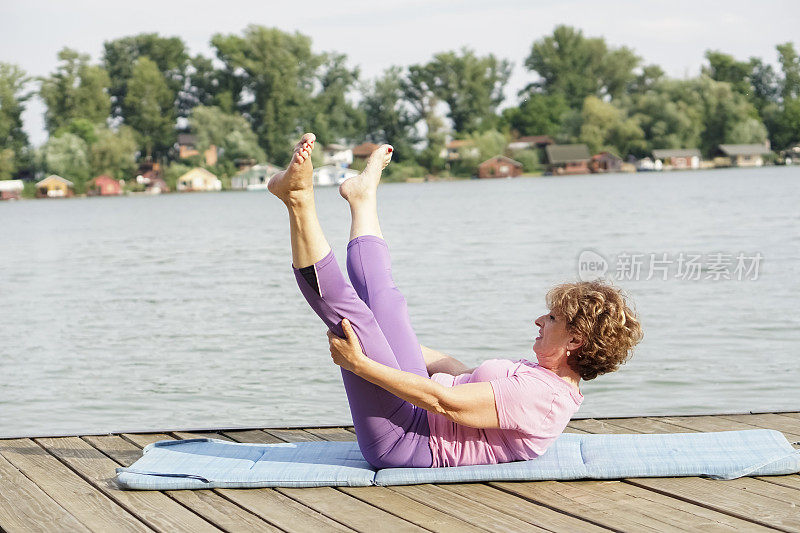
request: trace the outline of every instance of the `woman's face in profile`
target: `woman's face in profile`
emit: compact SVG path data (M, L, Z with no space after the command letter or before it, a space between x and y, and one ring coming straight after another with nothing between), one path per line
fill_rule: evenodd
M566 327L566 321L564 317L550 311L549 313L542 315L535 320L535 324L539 330L533 346L533 350L539 358L557 358L565 355L567 345L571 339Z

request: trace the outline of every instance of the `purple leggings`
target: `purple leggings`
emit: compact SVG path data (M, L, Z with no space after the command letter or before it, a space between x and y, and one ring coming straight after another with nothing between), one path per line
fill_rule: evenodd
M352 240L347 247L347 269L352 285L347 282L339 268L332 252L311 267L294 270L300 290L314 311L337 336L345 337L340 324L343 318L349 319L365 353L371 359L390 367L429 378L419 343L411 326L405 299L394 284L388 247L383 239L375 236L361 236ZM342 368L342 377L347 395L359 447L366 460L376 468L403 467L431 467L433 462L429 444L429 429L426 411L402 399Z

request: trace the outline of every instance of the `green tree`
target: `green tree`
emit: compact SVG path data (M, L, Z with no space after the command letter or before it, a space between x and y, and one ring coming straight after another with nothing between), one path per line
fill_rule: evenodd
M90 120L82 118L76 118L71 120L66 124L58 129L53 135L58 136L68 133L74 134L81 138L90 146L96 142L98 138L97 131L98 133L99 126L103 128L106 126L93 123Z
M12 177L16 169L15 152L9 148L0 149L0 180L6 180Z
M548 135L555 136L561 131L564 118L569 111L569 107L564 97L559 94L550 95L539 93L529 93L522 101L519 106L505 109L502 114L502 124L518 136L541 135Z
M628 108L628 112L641 128L647 141L645 152L650 153L653 149L674 148L699 148L702 133L704 129L703 120L703 104L696 90L696 83L689 81L664 79L642 94L633 96Z
M417 155L417 162L427 170L433 173L444 169L445 162L441 155L445 145L447 134L445 128L444 120L437 111L440 101L433 91L429 65L411 65L402 80L404 99L411 109L416 124L422 123L425 134L424 142L425 146Z
M31 92L25 90L30 79L22 69L16 65L0 62L0 151L4 152L3 176L9 177L17 170L19 156L28 145L28 138L23 129L22 114L25 108L25 103L31 96Z
M362 110L353 105L348 99L348 95L353 89L359 78L359 68L350 69L346 64L348 58L343 54L329 53L324 55L324 60L317 77L320 88L319 92L313 97L309 110L312 114L309 118L310 130L314 132L323 144L334 142L349 141L364 138L365 118Z
M181 116L186 116L191 105L190 97L186 102L178 99L179 92L183 90L186 81L189 59L183 39L176 37L162 37L155 33L135 35L105 42L103 62L111 80L110 93L113 105L113 116L126 119L132 114L137 114L136 110L126 107L126 99L137 60L142 57L147 57L154 62L171 93L172 102Z
M525 62L526 67L539 75L540 79L529 86L530 91L563 95L570 107L580 107L588 95L616 97L621 96L635 77L634 70L641 60L633 51L625 47L610 49L603 38L584 38L582 31L568 26L561 25L556 27L552 35L534 42L530 53Z
M784 101L782 109L775 109L774 115L771 116L771 140L775 149L784 149L796 144L800 144L800 98L793 98Z
M719 144L734 143L745 137L745 132L754 134L762 130L765 136L759 139L753 135L749 136L749 142L753 143L766 141L766 129L758 129L752 121L761 121L755 108L744 95L734 91L730 83L716 81L702 75L698 80L694 82L695 89L701 100L703 108L703 122L704 128L701 137L701 148L705 154L712 154Z
M136 171L136 156L138 149L135 132L128 126L122 125L116 132L107 128L99 128L96 132L96 140L89 148L91 175L96 176L102 174L108 174L118 179L130 179Z
M47 173L56 174L74 182L76 192L80 193L84 191L86 182L90 176L90 168L88 150L85 141L76 135L69 133L56 137L52 137L41 147L41 163Z
M642 94L654 88L660 82L665 79L665 74L662 68L657 65L645 65L641 70L633 79L630 83L627 89L627 94Z
M410 108L409 104L404 99L404 83L403 72L400 67L391 67L375 80L363 85L361 90L363 97L360 104L365 116L367 139L378 144L391 143L395 149L394 159L400 162L414 158L414 145L420 141L416 128L418 117Z
M708 50L704 55L709 64L702 67L702 73L715 81L726 82L730 83L732 89L741 94L746 95L750 93L750 82L749 78L753 68L750 62L738 61L731 55L716 51Z
M61 62L56 71L47 78L43 78L39 93L46 105L45 122L48 131L52 134L60 129L68 126L74 119L84 119L93 124L102 123L109 117L110 107L110 99L108 93L110 82L108 75L102 67L89 64L89 56L65 47L57 55Z
M753 117L749 117L734 124L730 130L726 137L726 142L733 144L745 144L762 143L767 139L768 135L766 127L760 119Z
M213 60L198 54L190 60L187 70L186 79L180 98L181 98L180 108L188 115L188 111L197 106L216 106L229 113L234 111L234 99L230 89L223 87L223 75L214 65Z
M418 74L426 76L426 83L435 96L449 106L448 116L452 121L454 130L461 134L494 127L497 107L504 101L503 90L510 76L512 68L510 61L498 59L492 54L480 57L470 50L465 48L458 53L452 51L437 54Z
M800 97L800 58L794 48L793 43L789 42L776 46L783 74L783 81L781 94L784 100Z
M759 111L761 113L765 107L771 104L777 104L780 97L781 89L778 77L772 65L766 64L759 58L751 58L750 62L751 70L749 77L752 93L751 100Z
M190 129L196 137L196 148L202 152L214 144L220 151L221 159L233 162L237 159L252 158L261 161L266 160L266 155L258 144L258 139L245 118L240 115L226 113L217 107L198 106L194 109L189 121Z
M129 113L125 122L136 131L146 154L150 156L154 153L162 154L175 143L175 119L173 105L173 95L156 64L147 57L143 56L136 60L128 86L124 104Z
M595 96L588 96L585 101L582 112L582 123L580 131L580 140L588 145L593 154L604 150L610 151L623 158L629 154L643 155L646 145L643 132L636 119L627 117L624 111L611 103L603 101Z
M248 116L263 148L269 157L280 164L288 161L291 147L306 125L305 119L311 102L311 94L317 70L324 58L312 52L310 39L298 33L290 34L277 29L251 25L244 32L244 36L215 34L211 41L218 58L224 63L223 86L230 87L241 112Z

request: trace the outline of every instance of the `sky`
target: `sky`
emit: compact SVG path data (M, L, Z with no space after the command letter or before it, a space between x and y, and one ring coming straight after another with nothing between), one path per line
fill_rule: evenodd
M375 77L391 65L407 65L428 61L435 53L468 47L480 54L492 54L512 61L514 69L506 94L509 105L514 103L517 91L536 78L524 69L524 61L534 41L548 35L560 23L580 28L586 36L603 36L611 46L629 46L648 64L659 64L671 77L690 77L699 73L705 50L716 49L743 59L755 56L776 64L775 44L792 41L800 48L800 0L727 0L723 1L695 0L607 0L603 2L583 0L540 1L536 0L397 0L385 3L373 2L307 0L303 2L238 0L210 1L139 0L122 3L92 0L0 0L0 61L19 65L31 76L47 76L57 67L57 51L66 46L88 53L95 62L101 59L104 41L145 32L182 37L191 54L214 55L208 42L214 33L238 34L251 23L298 32L311 36L315 52L334 51L347 54L351 65L360 66L363 78ZM31 100L24 115L25 128L33 145L46 141L42 102Z

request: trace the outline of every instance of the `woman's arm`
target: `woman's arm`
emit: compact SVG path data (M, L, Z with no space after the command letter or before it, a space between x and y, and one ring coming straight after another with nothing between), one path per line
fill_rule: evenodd
M452 357L422 345L420 345L429 376L435 373L443 373L456 376L466 373L470 373L475 368L469 368L460 361Z
M370 359L363 354L358 340L347 319L341 322L347 339L342 339L328 331L331 355L336 364L399 397L423 409L440 414L455 423L477 428L499 428L499 421L492 386L488 382L464 384L453 387L446 387L426 378L381 364Z

